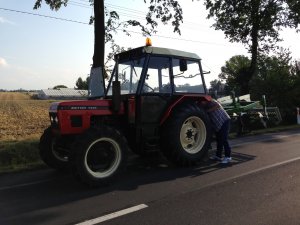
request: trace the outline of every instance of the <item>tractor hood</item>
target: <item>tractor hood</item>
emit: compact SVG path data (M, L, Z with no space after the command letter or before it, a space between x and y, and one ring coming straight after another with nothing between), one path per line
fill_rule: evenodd
M110 99L104 99L106 100L100 99L102 100L85 100L73 101L55 102L50 105L49 112L56 112L62 110L74 110L78 111L85 110L110 110L112 106L112 100ZM121 109L123 108L123 104L121 104Z
M116 114L120 115L124 114L124 105L121 101L120 109L117 113L112 110L112 99L101 99L99 100L87 100L75 101L55 102L51 104L49 111L50 119L52 127L55 131L57 133L61 135L70 134L80 134L82 133L91 127L91 123L101 117L106 116L116 115Z

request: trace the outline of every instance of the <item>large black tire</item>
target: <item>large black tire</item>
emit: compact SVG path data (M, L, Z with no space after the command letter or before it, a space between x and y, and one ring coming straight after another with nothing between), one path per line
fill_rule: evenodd
M43 134L40 139L39 146L39 151L41 159L50 167L58 170L62 170L66 168L68 165L68 153L64 147L64 138L62 137L56 137L52 134L50 126L49 128L45 129Z
M211 128L210 120L208 116L205 111L192 102L187 104L183 104L173 111L171 116L163 127L162 131L161 140L161 149L163 153L169 160L177 165L182 166L189 166L193 165L204 157L208 150L210 145L212 133Z
M76 177L82 182L90 186L100 186L104 184L108 184L111 180L115 178L118 173L124 168L126 161L127 156L128 148L127 142L123 135L117 130L113 128L104 126L98 129L90 129L85 133L80 136L74 144L74 153L71 164Z

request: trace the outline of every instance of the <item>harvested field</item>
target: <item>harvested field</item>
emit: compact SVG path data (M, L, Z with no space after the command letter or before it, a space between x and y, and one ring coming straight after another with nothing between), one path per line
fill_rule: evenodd
M49 122L48 109L51 101L43 100L35 100L31 99L29 95L25 93L7 92L0 92L0 141L23 140L33 138L39 138L45 128L49 126Z

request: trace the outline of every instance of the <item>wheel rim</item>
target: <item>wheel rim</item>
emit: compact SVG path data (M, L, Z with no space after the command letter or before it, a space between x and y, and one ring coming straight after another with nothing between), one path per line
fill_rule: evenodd
M52 142L52 147L51 145L52 152L55 158L59 160L59 161L66 162L68 161L68 158L66 152L61 148L59 148L57 144L58 141L55 137Z
M206 127L204 123L199 117L193 116L185 120L181 128L180 133L180 138L181 144L183 148L187 153L191 154L195 154L201 151L205 143L207 134L206 129Z
M84 159L84 164L89 174L96 178L104 178L112 175L116 171L120 164L121 160L121 150L119 144L115 141L109 138L104 137L99 139L91 143L86 152Z

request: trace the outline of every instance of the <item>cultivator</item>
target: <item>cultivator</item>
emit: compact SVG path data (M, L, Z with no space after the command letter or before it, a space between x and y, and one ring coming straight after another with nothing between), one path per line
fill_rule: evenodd
M280 112L278 107L267 107L266 104L265 96L262 97L262 101L251 101L250 94L244 95L237 98L233 93L232 96L228 96L217 99L222 105L227 112L231 117L233 121L233 124L238 134L242 134L246 131L250 131L253 129L262 128L262 127L266 128L271 126L278 125L282 120Z

